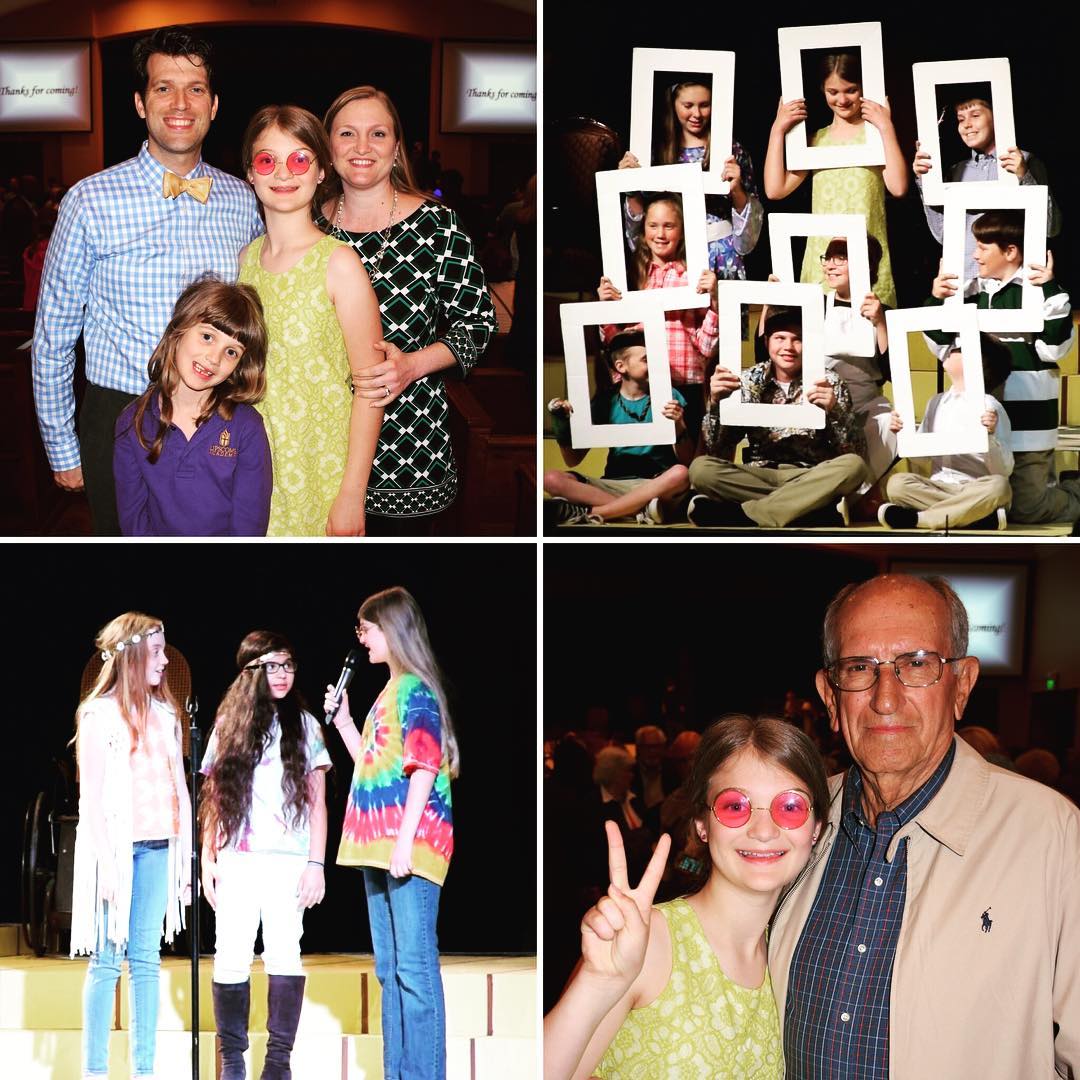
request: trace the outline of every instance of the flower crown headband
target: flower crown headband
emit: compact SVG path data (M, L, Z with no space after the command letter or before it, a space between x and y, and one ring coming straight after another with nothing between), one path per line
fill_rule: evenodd
M164 633L164 626L163 623L154 627L143 633L137 633L132 635L129 639L118 642L112 650L107 649L103 649L101 653L102 660L106 662L115 656L123 652L127 647L137 645L143 640L156 633Z

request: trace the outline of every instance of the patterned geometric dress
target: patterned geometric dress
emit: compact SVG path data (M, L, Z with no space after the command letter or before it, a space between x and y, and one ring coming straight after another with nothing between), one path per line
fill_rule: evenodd
M250 243L237 279L256 288L263 305L269 340L266 368L267 395L256 407L263 417L272 453L274 478L268 536L323 536L331 505L339 492L347 457L352 397L351 369L336 312L325 287L327 262L340 242L328 236L321 237L295 266L281 273L266 272L259 263L264 236Z
M390 229L387 245L376 272L375 265L384 242L384 232L349 232L333 226L319 213L315 222L330 235L349 244L361 255L379 302L385 340L409 354L440 341L455 355L461 375L466 375L482 355L496 327L496 317L480 264L475 260L471 238L459 227L455 213L441 204L426 203ZM386 408L367 493L366 509L369 514L394 518L432 515L451 505L457 493L457 472L450 441L443 371L417 380Z
M887 235L883 166L822 169L813 171L812 212L816 214L865 214L868 233L878 240L882 248L882 257L873 291L884 305L895 308L897 304L896 293L891 267ZM800 280L805 283L822 283L823 271L819 258L824 252L830 238L810 237L807 241ZM814 146L839 145L830 138L831 128L825 127L816 132L811 141Z

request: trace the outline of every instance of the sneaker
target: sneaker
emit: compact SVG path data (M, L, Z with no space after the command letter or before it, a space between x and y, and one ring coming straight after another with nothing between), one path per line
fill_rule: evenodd
M844 511L839 503L834 506L825 506L809 512L791 521L788 527L793 528L816 528L820 527L835 528L841 528L849 524L844 515Z
M918 514L915 510L895 504L886 502L879 507L877 516L880 524L889 529L914 529L918 527Z
M588 516L592 508L583 504L576 504L562 497L554 497L544 500L544 522L547 526L582 523Z
M659 497L654 497L644 508L637 513L635 519L639 524L648 525L659 525L665 523L660 508Z
M703 495L696 495L691 499L687 512L688 521L699 527L705 526L736 527L756 526L754 522L743 512L741 505L737 503L712 499Z
M1007 523L1005 508L999 507L996 511L966 526L966 528L974 530L997 531L1005 531Z

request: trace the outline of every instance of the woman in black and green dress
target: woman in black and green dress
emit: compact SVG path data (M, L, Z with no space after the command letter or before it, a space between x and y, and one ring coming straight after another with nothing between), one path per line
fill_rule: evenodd
M317 223L330 234L351 244L361 256L379 301L384 339L375 346L385 358L354 382L356 394L386 411L366 497L368 535L431 534L436 526L434 517L453 503L457 489L457 473L450 444L447 401L441 373L452 368L466 375L483 353L496 326L495 312L470 237L460 228L455 213L418 188L412 176L398 113L387 94L367 85L343 92L331 105L323 121L331 140L334 169Z

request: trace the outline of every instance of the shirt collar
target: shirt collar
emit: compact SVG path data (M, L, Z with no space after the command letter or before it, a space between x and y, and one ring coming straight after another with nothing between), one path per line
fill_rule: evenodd
M895 817L897 830L916 818L926 810L941 790L952 766L956 751L955 737L947 753L927 781L898 806L887 812ZM854 765L849 769L845 782L841 818L842 826L853 840L863 818L862 802L863 782L860 770Z
M1022 266L1007 280L1001 282L997 279L976 277L966 291L965 295L977 295L981 292L993 296L1014 282L1022 286L1024 282Z
M138 167L146 177L160 188L163 182L163 178L166 172L173 171L168 169L150 153L147 139L142 145L137 156ZM195 167L182 178L193 178L207 175L207 167L205 162L201 157Z
M681 273L685 272L685 264L680 260L673 260L666 262L661 262L657 260L653 260L650 264L650 272L654 272L658 271L666 274L670 272L674 272Z
M996 147L995 149L985 154L973 149L971 151L971 160L976 163L989 162L997 162Z

